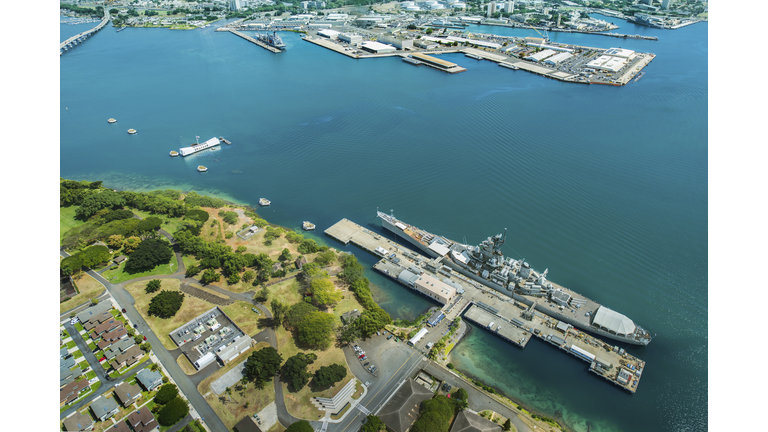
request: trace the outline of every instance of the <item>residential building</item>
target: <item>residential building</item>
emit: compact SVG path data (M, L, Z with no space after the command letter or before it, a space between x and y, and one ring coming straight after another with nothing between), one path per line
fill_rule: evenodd
M386 425L388 430L394 432L406 432L412 425L419 416L419 410L422 402L431 399L434 394L423 386L418 384L412 379L408 379L395 393L377 415Z
M494 2L490 2L488 5L487 13L487 17L491 17L495 12L496 14L496 3Z
M126 420L131 427L136 432L150 432L159 429L159 426L150 410L146 408L142 408L131 413Z
M474 413L472 413L466 410L462 410L456 417L453 426L450 430L450 432L501 432L502 430L501 426Z
M101 335L101 340L97 344L98 350L103 350L119 340L127 337L128 335L127 328L126 330L122 325L112 330Z
M340 318L341 318L342 323L346 324L350 324L351 323L355 320L360 317L361 313L356 309L353 310L342 314Z
M107 301L104 301L88 308L76 316L80 323L85 327L85 324L93 319L98 317L102 317L104 313L109 313L109 311L112 307L111 302ZM108 315L111 317L111 314Z
M295 260L295 264L297 268L297 269L301 270L303 266L309 262L307 260L303 255Z
M104 432L132 432L130 428L126 422L122 420L118 421L113 425L110 425L108 428L104 429Z
M82 380L69 383L60 389L60 408L72 402L78 398L81 392L87 388L89 388L89 384L87 379L82 379Z
M108 398L104 396L98 398L91 403L90 408L94 414L96 418L100 421L105 421L119 412L119 407L117 403L114 398Z
M144 357L145 353L139 346L133 345L124 352L115 356L115 359L109 364L114 370L118 370L123 367L127 366L131 366L138 362L142 358Z
M93 429L94 422L89 415L85 415L77 411L75 414L71 416L64 420L63 425L65 431L92 431Z
M141 390L139 386L135 384L129 384L124 382L114 388L114 393L116 397L124 407L127 407L141 396Z
M507 1L505 5L505 12L508 13L512 13L514 9L515 3L515 1Z
M162 384L162 375L158 372L149 370L145 368L136 374L137 382L144 388L149 391L153 390Z
M90 331L90 335L91 339L95 340L103 334L114 330L118 328L118 327L122 327L122 323L114 317L110 317L112 318L103 322L96 326Z
M82 375L82 370L77 366L76 360L72 357L60 359L60 388L72 382L77 378Z
M130 347L135 345L135 342L133 338L124 338L113 344L104 350L105 357L109 360L113 360L118 355L123 353L127 351Z
M672 2L672 0L662 0L662 9L667 10L668 10L670 5Z

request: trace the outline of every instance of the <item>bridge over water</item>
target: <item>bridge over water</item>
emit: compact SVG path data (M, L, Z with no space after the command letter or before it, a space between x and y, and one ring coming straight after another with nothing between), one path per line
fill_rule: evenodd
M89 36L97 32L103 28L108 23L110 19L110 15L107 9L105 7L104 13L104 17L100 23L93 28L81 33L71 37L65 41L60 44L60 55L82 42Z

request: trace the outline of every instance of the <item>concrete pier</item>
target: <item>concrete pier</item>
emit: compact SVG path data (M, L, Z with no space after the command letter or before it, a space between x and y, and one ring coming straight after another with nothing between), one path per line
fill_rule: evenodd
M535 309L535 305L529 306L465 276L441 264L439 258L435 259L421 255L345 218L327 229L325 233L345 244L352 243L382 258L373 268L400 283L398 276L404 270L416 268L460 289L456 297L442 307L448 322L463 314L465 319L487 329L501 338L521 348L525 348L532 337L536 337L590 364L588 370L632 393L636 392L645 362L605 342L553 317ZM377 252L377 248L385 249L384 253ZM415 288L402 284L410 289Z
M242 33L236 30L229 28L228 31L236 35L265 49L274 53L278 53L283 52L279 49L271 46L263 42Z

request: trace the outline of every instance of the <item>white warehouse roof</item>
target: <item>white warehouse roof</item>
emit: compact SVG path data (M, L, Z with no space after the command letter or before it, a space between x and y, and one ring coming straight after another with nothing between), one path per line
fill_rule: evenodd
M361 44L361 47L370 51L378 53L385 53L392 52L396 51L396 48L392 46L373 41L366 41Z
M604 306L600 306L596 312L593 324L597 325L609 331L611 331L619 335L629 335L635 332L636 327L631 319Z
M552 50L548 49L544 50L530 55L524 58L531 60L535 62L539 62L551 56L556 54L556 52Z
M544 60L544 63L555 65L562 61L566 60L574 56L566 52L564 52L555 55Z
M587 67L615 72L616 72L626 65L626 59L622 58L605 55L601 55L601 56L594 60L590 61L587 65Z
M318 31L317 34L331 39L336 39L340 33L340 32L330 29L324 29Z
M627 49L617 48L611 48L608 50L603 54L612 56L625 58L630 59L635 56L635 51Z

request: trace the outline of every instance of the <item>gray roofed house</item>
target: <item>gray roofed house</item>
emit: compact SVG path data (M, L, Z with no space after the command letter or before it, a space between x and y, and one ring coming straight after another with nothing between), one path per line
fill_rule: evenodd
M348 324L360 317L361 313L356 309L352 311L346 312L341 315L341 320L344 324Z
M94 316L88 321L81 323L84 329L89 332L106 321L114 318L114 316L108 311Z
M309 262L307 260L303 255L295 260L295 264L298 269L301 270L303 266Z
M112 425L109 425L109 427L104 429L104 432L132 432L128 425L125 421L116 421L118 422Z
M114 398L99 397L91 403L90 407L96 417L101 421L105 421L119 412L119 407L117 403Z
M108 301L104 301L97 304L88 308L82 312L77 315L78 320L83 324L84 324L93 318L105 312L107 312L112 308L112 304Z
M118 355L128 350L130 347L135 345L134 339L129 337L122 339L117 342L112 344L111 346L104 350L104 354L108 360L112 360Z
M84 389L89 387L89 383L87 379L83 379L80 381L71 382L60 389L60 407L70 403L78 398L80 394Z
M69 431L89 431L93 430L93 426L94 422L88 415L81 414L80 412L76 412L75 414L63 421L64 430Z
M158 372L149 370L145 368L140 371L136 374L137 380L146 390L150 391L162 384L162 375Z
M501 432L501 426L476 414L470 412L466 410L462 410L456 417L453 426L450 430L450 432Z
M413 379L408 379L396 392L378 414L379 418L385 423L388 429L394 432L404 432L409 429L419 416L419 411L421 403L432 398L434 394L423 386L418 384Z
M117 398L122 404L124 407L129 405L141 396L141 390L139 386L134 384L129 384L124 382L116 387L115 386L114 392Z
M62 346L60 350L60 358L64 359L65 358L69 357L70 355L66 346Z
M64 386L72 382L77 378L82 375L82 371L79 367L73 370L64 366L60 367L60 387Z
M130 366L134 364L140 360L144 355L144 351L140 349L138 345L133 345L128 349L124 352L116 356L113 362L118 367L116 368L112 367L116 370L124 366L122 365Z

